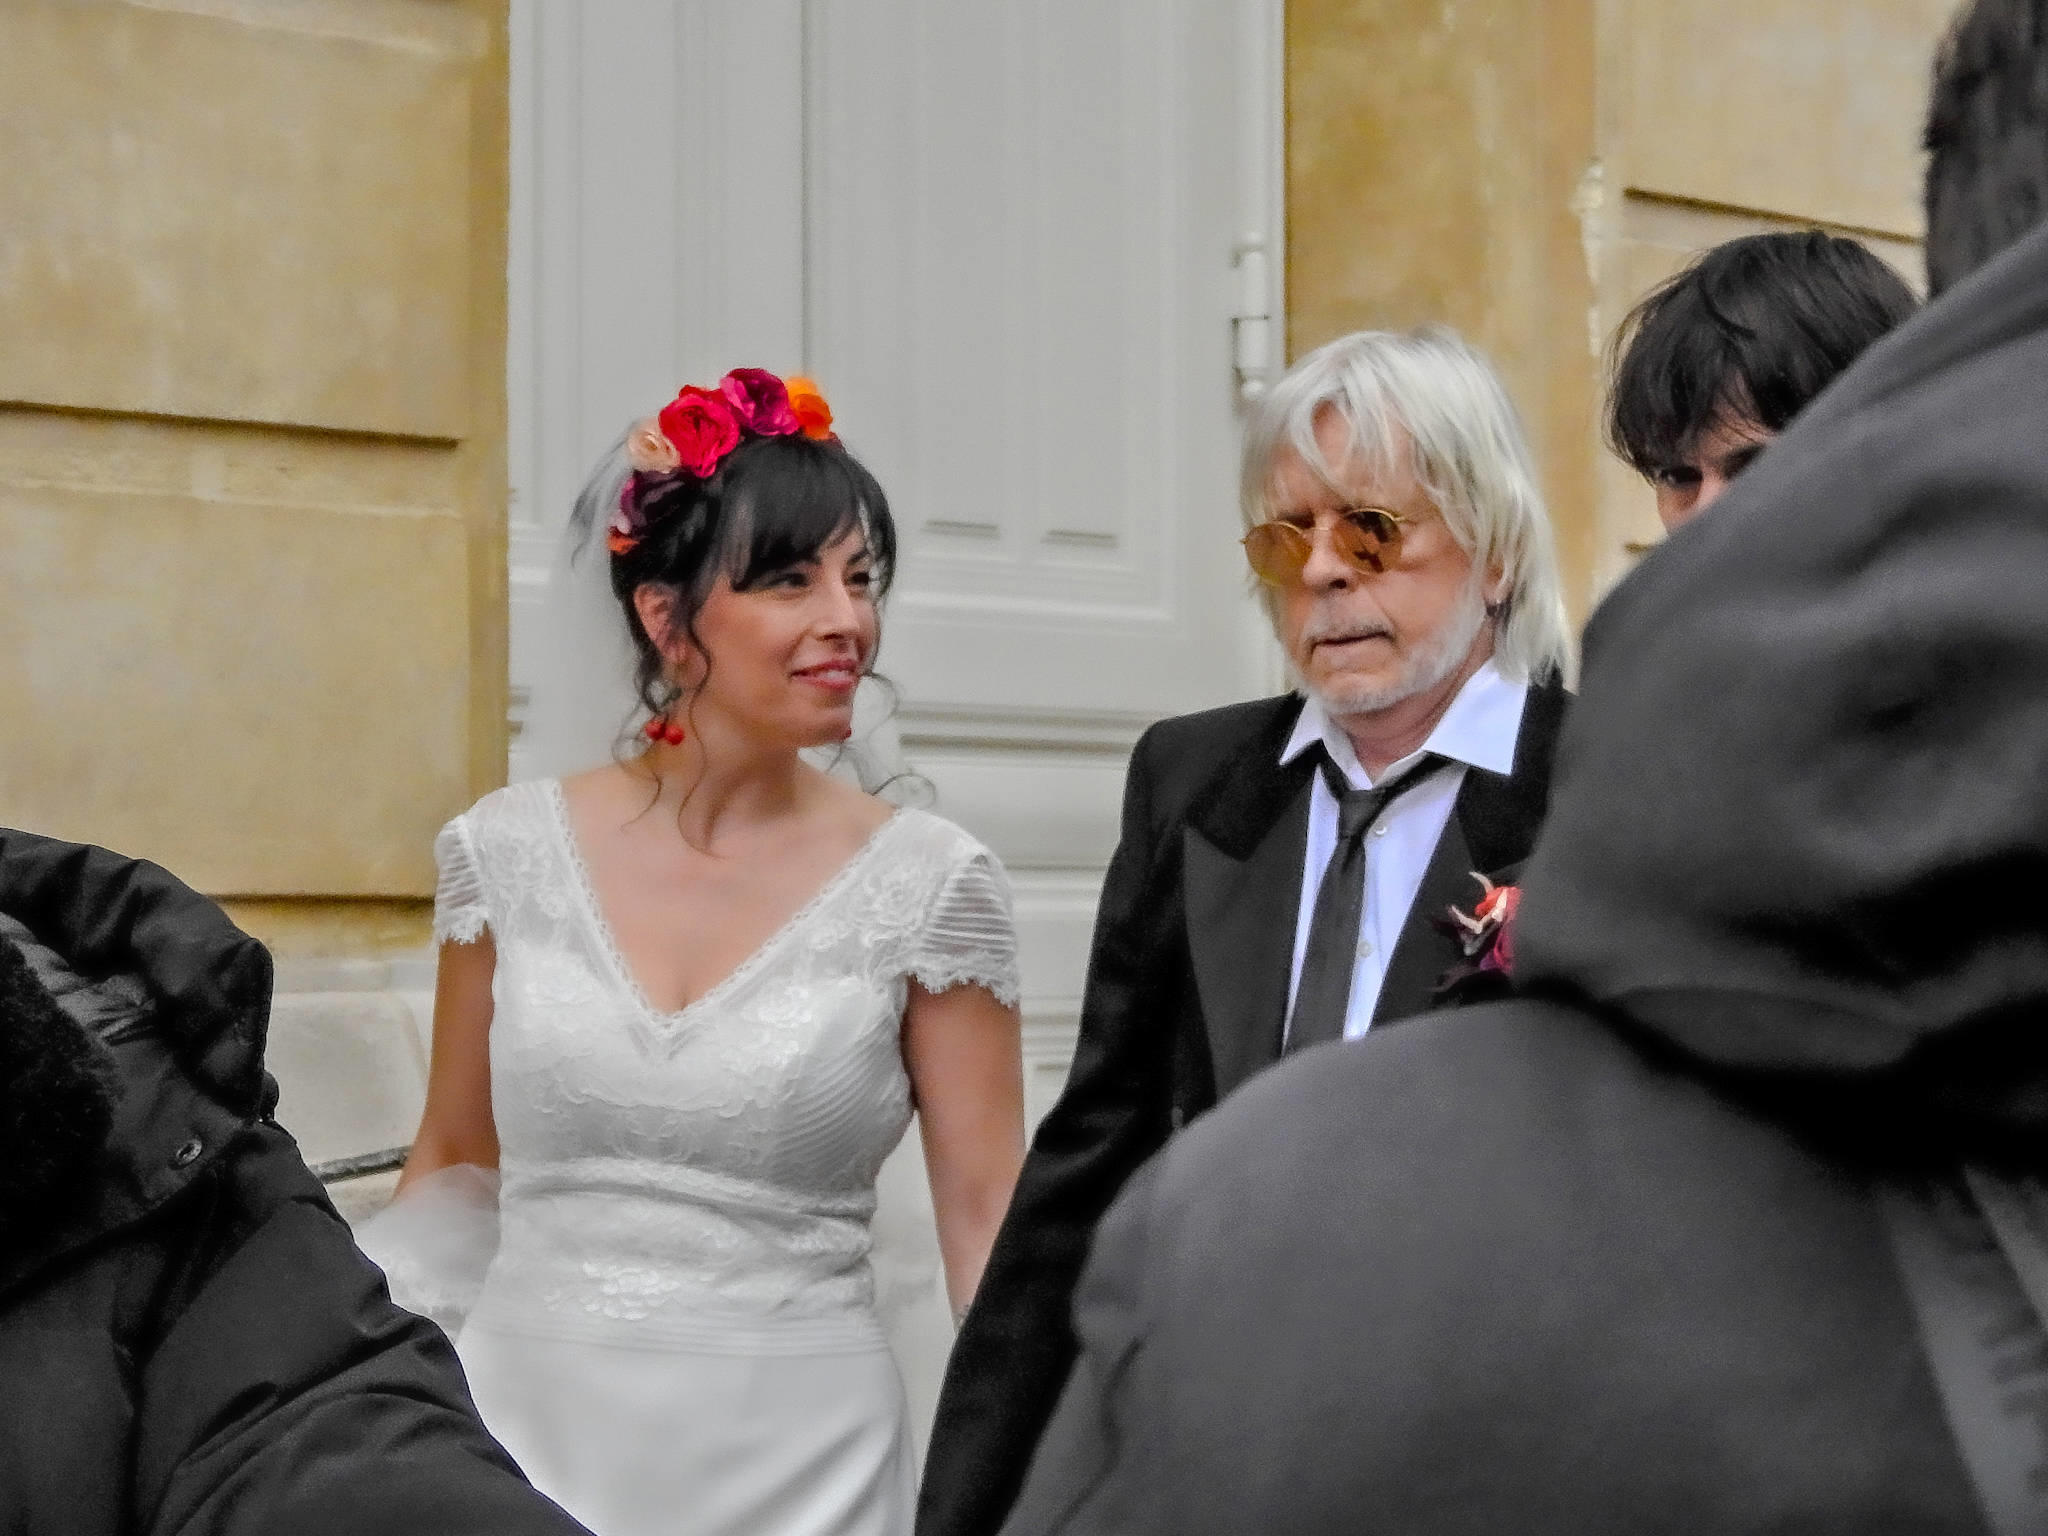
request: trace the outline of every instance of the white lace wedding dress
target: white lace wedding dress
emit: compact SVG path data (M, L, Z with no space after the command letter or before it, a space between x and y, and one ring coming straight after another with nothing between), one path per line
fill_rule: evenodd
M449 824L438 841L437 938L469 942L488 929L497 947L490 1057L501 1172L498 1245L472 1302L430 1250L449 1241L432 1199L398 1201L387 1232L364 1235L401 1301L461 1322L457 1344L482 1416L537 1485L602 1536L902 1536L910 1530L912 1469L901 1384L875 1315L868 1251L876 1174L905 1129L912 1106L898 1035L910 978L933 990L973 981L1014 1002L1018 983L1008 886L993 855L953 824L918 810L898 810L815 896L721 984L678 1013L655 1011L619 954L576 849L558 780L501 789Z

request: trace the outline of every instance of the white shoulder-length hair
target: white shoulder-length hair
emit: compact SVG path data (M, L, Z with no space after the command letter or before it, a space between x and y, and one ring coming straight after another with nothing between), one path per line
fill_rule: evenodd
M1434 501L1449 531L1480 572L1498 568L1506 579L1506 593L1496 613L1495 662L1514 681L1538 680L1555 671L1569 683L1575 675L1575 649L1562 595L1551 526L1518 415L1492 367L1448 327L1433 326L1407 333L1362 331L1333 340L1299 360L1255 405L1247 426L1241 486L1242 513L1247 528L1267 518L1276 458L1287 448L1334 490L1345 490L1316 440L1316 424L1326 411L1335 411L1349 428L1354 466L1385 479L1409 472Z

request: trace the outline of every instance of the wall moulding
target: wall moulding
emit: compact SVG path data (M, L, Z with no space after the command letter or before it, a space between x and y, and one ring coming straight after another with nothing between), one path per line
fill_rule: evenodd
M48 486L138 494L165 493L216 501L404 515L460 515L463 493L458 445L452 442L333 432L309 432L263 424L145 416L0 403L0 509L9 488Z
M1140 734L1157 718L1150 714L1127 711L1038 711L1019 708L1001 709L912 704L904 706L894 719L905 749L962 748L1024 748L1071 753L1091 753L1127 757Z

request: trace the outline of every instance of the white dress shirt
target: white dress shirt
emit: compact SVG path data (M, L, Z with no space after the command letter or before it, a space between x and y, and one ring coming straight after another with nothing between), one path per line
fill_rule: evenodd
M1453 807L1468 765L1505 775L1511 772L1528 689L1526 684L1508 682L1489 660L1465 683L1420 750L1387 767L1379 782L1395 780L1427 751L1451 760L1394 800L1368 833L1360 934L1344 1029L1345 1039L1359 1038L1369 1028L1393 951ZM1319 771L1314 777L1288 996L1289 1019L1299 985L1319 888L1338 838L1337 801ZM1309 698L1280 757L1283 764L1321 744L1354 788L1372 788L1348 737L1315 698Z

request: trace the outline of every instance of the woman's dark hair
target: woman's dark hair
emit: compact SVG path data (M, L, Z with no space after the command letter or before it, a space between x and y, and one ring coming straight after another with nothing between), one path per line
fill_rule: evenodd
M1607 436L1614 453L1647 477L1682 461L1717 417L1748 420L1776 434L1868 347L1913 314L1918 302L1901 277L1855 240L1811 231L1751 235L1713 247L1639 303L1615 335L1617 353L1607 412Z
M659 637L648 635L633 599L637 589L650 583L675 593L674 622L695 645L695 620L722 574L738 592L754 589L779 572L812 559L848 533L859 532L866 540L876 601L885 596L895 570L896 534L886 497L875 479L838 441L790 435L751 439L732 451L708 480L683 473L631 477L637 507L646 520L646 531L631 549L610 556L610 581L622 608L635 651L634 683L639 700L651 713L661 714L670 704Z
M2048 216L2048 0L1977 0L1955 22L1936 58L1923 144L1929 156L1924 183L1925 251L1930 293L1940 294L2013 243Z

